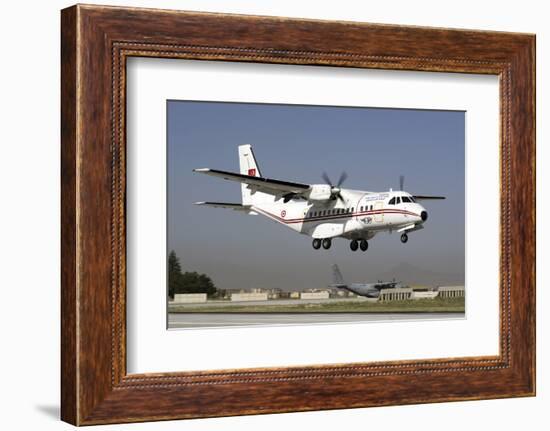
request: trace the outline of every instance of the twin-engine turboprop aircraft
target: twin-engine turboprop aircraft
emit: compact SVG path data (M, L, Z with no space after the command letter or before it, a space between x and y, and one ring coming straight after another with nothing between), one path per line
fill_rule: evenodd
M313 249L330 249L333 238L340 237L350 240L351 251L361 250L366 252L369 242L378 232L401 232L401 243L408 242L408 233L422 229L428 217L426 209L418 201L429 199L446 199L441 196L412 195L402 190L404 177L400 177L400 191L374 192L347 189L340 187L347 177L345 171L334 186L328 176L323 174L326 184L305 184L266 178L262 176L250 145L242 145L238 147L240 167L240 174L207 168L193 169L197 172L241 183L242 203L196 202L197 205L201 205L238 210L253 215L261 214L300 233L313 237Z

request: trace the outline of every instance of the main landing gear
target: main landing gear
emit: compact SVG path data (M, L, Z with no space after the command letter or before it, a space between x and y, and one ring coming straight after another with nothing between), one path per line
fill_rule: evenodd
M402 234L400 239L402 243L407 243L408 239L408 235L405 233Z
M326 250L330 249L332 242L330 238L321 239L315 238L317 239L313 239L312 244L313 248L317 250L321 248L321 246Z
M353 251L357 251L359 247L362 251L366 251L368 248L368 244L367 240L363 239L359 241L357 240L352 240L350 243L350 249Z

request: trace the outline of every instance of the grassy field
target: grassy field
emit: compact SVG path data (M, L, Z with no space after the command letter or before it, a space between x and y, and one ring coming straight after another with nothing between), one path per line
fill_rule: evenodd
M196 306L190 305L170 306L169 313L321 313L382 313L417 312L421 313L434 312L465 312L465 298L436 298L434 299L426 299L386 302L372 302L368 301L354 302L339 301L318 303L304 303L297 300L297 304L269 304L269 300L263 305L225 305L213 304L209 306Z

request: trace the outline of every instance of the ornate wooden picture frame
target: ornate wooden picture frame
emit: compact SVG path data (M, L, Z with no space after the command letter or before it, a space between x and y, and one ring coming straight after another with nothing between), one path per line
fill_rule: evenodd
M78 425L346 408L535 395L535 35L339 22L77 5L62 11L61 43L62 201L62 235L61 416L64 421ZM500 220L500 354L495 356L234 370L145 374L126 373L126 263L125 258L126 60L131 56L306 65L325 65L358 68L469 73L498 75L500 84L501 215Z

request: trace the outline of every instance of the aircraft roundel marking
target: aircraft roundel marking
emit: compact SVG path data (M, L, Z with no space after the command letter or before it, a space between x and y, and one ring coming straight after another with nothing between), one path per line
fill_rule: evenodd
M283 219L286 215L286 210L282 210L281 213L281 217L283 217Z

